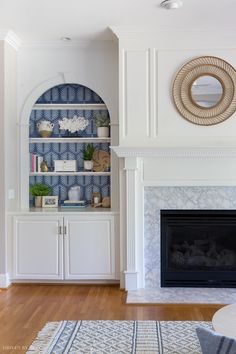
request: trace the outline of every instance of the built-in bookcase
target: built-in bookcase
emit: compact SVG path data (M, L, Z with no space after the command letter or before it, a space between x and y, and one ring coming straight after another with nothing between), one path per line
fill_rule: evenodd
M96 126L94 122L94 113L104 111L109 117L109 113L105 104L101 98L92 90L84 86L76 84L63 84L52 88L43 94L37 101L34 106L30 116L29 135L29 149L30 159L33 154L41 157L46 161L49 168L49 172L37 172L32 170L30 162L29 181L30 185L39 182L44 183L52 188L52 194L59 196L59 204L68 198L68 191L71 186L78 185L81 187L81 198L90 202L92 193L95 192L100 192L103 197L110 196L110 179L111 171L91 172L84 171L83 164L82 153L88 143L92 143L97 150L101 150L109 152L110 138L98 138ZM65 117L71 119L74 115L78 116L82 116L89 120L89 124L85 130L81 132L75 137L68 136L67 132L60 131L58 121ZM77 172L54 172L54 160L77 160ZM47 120L54 124L53 133L49 138L43 138L39 137L37 125L41 120ZM30 206L33 202L32 196L29 196Z

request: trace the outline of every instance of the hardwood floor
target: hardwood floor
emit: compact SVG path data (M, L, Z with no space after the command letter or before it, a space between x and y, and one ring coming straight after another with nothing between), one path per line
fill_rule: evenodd
M39 330L49 321L72 320L182 320L203 320L210 321L213 315L222 305L129 305L125 304L126 293L120 290L118 286L70 285L48 285L29 284L25 285L13 285L7 290L0 291L0 353L22 353L26 351L28 346L33 340Z

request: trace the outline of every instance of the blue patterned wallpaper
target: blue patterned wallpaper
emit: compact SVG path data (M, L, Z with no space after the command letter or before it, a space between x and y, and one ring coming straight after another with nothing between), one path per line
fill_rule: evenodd
M110 195L110 176L30 176L30 185L37 183L44 183L52 187L53 195L58 195L60 203L68 198L67 194L70 187L76 185L81 186L81 199L90 201L92 192L100 192L103 197ZM93 120L94 112L101 112L98 110L56 110L32 110L30 118L29 137L39 137L37 127L37 123L42 120L48 120L54 124L52 137L62 137L67 135L60 132L59 128L58 121L64 117L71 118L75 115L84 117L89 120L89 124L85 131L80 132L78 136L85 137L97 137L96 126ZM76 84L63 84L50 89L39 98L36 103L46 104L55 103L59 104L68 103L104 103L100 97L95 92L84 86ZM32 143L29 147L29 152L38 155L43 156L44 161L46 161L50 170L53 170L53 160L66 159L77 160L78 170L83 170L83 165L82 152L85 148L86 144L70 143ZM93 146L99 150L109 151L109 143L97 143ZM30 195L30 205L32 205L33 199ZM108 110L104 112L109 116Z
M50 89L40 96L36 103L59 103L57 104L66 103L104 103L100 96L99 96L93 91L89 88L82 85L74 84L62 84L54 87Z

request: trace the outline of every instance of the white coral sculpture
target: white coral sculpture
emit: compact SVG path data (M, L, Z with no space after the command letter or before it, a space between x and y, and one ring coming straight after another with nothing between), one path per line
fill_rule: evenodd
M72 133L74 133L78 131L82 131L86 129L86 128L89 124L89 120L83 117L77 117L76 115L72 117L74 118L63 118L63 119L58 121L60 130L67 130Z

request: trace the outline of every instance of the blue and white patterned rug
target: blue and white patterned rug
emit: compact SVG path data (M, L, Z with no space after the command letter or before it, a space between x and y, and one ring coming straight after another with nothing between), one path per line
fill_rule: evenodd
M39 333L27 352L29 354L64 354L68 353L87 354L154 354L201 354L201 349L196 334L196 327L200 326L212 329L211 322L189 321L62 321L60 322L48 322L45 326Z

